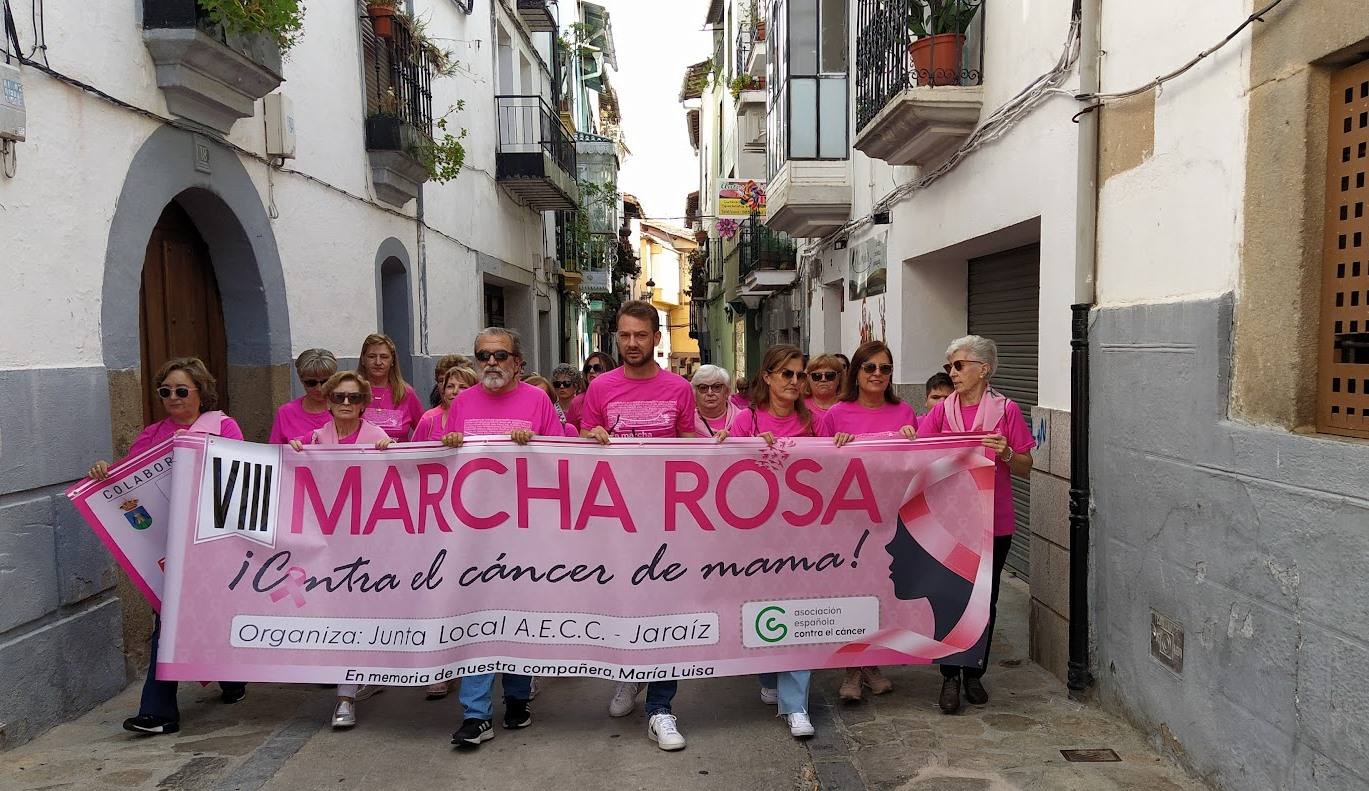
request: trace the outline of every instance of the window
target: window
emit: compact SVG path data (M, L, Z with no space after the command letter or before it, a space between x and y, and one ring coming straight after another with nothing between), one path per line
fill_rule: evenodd
M1369 198L1365 171L1369 171L1369 60L1331 75L1322 285L1322 305L1320 325L1317 430L1347 436L1369 438L1369 220L1364 207Z
M849 158L847 0L781 0L773 4L768 37L773 54L767 67L771 96L769 121L771 177L787 160L839 160Z

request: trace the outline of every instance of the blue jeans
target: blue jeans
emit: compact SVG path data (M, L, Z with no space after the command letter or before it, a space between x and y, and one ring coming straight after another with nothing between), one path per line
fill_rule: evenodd
M796 713L807 713L811 671L801 670L760 674L759 678L762 688L778 690L778 710L781 715Z
M677 691L678 681L652 681L647 684L645 706L644 704L645 713L648 718L655 714L660 713L670 714L672 701Z
M164 681L156 679L156 671L158 644L160 633L160 616L155 619L151 642L151 650L148 669L142 691L139 711L139 715L151 715L179 722L179 713L176 696L178 684L174 681ZM224 691L245 689L247 683L222 681L218 684Z
M492 692L495 674L491 673L461 677L460 683L459 700L463 708L465 719L493 720ZM505 698L526 701L531 697L531 676L502 673L502 686Z

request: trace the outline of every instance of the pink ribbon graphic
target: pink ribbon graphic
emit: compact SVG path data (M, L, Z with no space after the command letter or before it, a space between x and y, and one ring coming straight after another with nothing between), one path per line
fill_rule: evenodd
M293 566L287 570L287 579L280 584L277 588L269 593L269 597L272 602L278 602L288 596L292 596L296 608L303 607L306 603L303 593L307 574L301 567Z

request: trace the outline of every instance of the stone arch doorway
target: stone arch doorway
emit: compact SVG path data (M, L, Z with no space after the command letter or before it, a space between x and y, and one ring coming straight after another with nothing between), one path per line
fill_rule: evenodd
M148 423L166 417L160 401L152 390L155 374L164 361L183 356L199 356L218 382L218 408L231 412L226 336L221 298L208 247L187 212L173 201L163 211L149 237L143 266L139 302L139 323L141 362L141 378L144 383L143 422Z

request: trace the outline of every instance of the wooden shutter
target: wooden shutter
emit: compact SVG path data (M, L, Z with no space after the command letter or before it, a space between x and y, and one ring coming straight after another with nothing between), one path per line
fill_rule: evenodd
M1327 433L1369 438L1369 218L1365 217L1369 193L1366 180L1369 169L1369 60L1335 73L1331 78L1321 316L1320 320L1317 430Z

